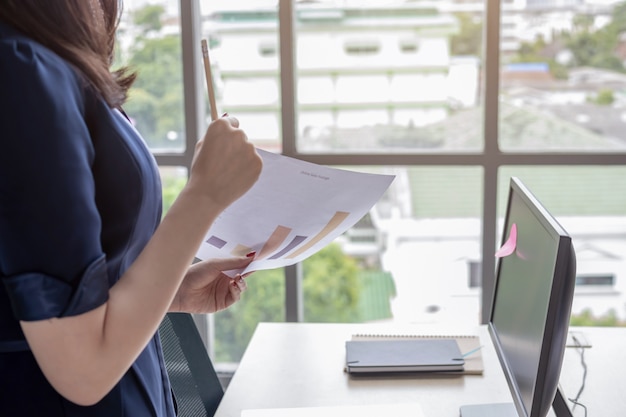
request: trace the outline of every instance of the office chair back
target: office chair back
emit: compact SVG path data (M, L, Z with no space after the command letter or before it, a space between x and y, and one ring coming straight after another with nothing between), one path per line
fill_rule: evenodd
M166 366L176 401L178 417L212 417L216 410L223 396L223 389L194 321L191 315L186 313L168 313L159 327L159 332Z

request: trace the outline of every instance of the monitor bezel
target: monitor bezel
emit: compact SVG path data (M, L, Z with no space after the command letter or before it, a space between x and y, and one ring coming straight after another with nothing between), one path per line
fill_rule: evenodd
M569 234L525 185L516 177L511 177L505 217L502 230L502 245L505 242L509 228L511 202L514 195L518 196L543 226L558 242L558 248L547 311L534 390L533 388L531 410L526 410L515 378L499 339L497 329L493 323L496 299L503 258L499 258L497 262L490 315L487 324L491 338L511 392L517 412L520 417L545 417L557 395L560 374L565 351L575 284L575 273L576 265L574 248ZM566 415L571 415L567 409L561 412Z

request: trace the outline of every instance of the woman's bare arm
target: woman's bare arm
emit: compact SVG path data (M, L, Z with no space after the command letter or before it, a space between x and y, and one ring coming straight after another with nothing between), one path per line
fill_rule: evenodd
M41 369L56 390L71 401L83 405L95 404L118 382L153 336L168 309L185 274L202 240L210 226L223 209L243 194L258 178L262 164L259 156L238 127L236 119L220 119L210 125L204 140L197 147L190 180L164 218L150 241L133 264L110 290L108 301L102 306L81 315L30 322L21 322L22 328Z

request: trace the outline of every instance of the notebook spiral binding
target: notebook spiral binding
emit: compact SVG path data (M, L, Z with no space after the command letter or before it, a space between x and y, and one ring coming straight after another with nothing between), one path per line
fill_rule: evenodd
M466 334L462 335L451 335L443 334L439 335L423 334L386 334L374 333L370 334L366 333L359 333L351 335L354 338L451 338L455 339L474 338L478 338L478 335L470 335Z

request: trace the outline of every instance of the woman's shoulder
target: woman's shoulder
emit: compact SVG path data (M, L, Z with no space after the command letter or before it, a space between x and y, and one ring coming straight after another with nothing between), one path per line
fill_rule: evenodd
M5 24L0 23L0 90L4 92L0 97L0 109L12 108L14 113L24 112L33 116L42 117L41 113L46 113L54 109L53 113L58 115L65 114L69 117L84 116L86 104L92 101L91 89L86 87L89 85L71 63L66 60L47 47ZM3 117L5 122L9 114Z
M0 22L0 78L0 82L7 77L16 76L24 77L35 74L52 77L58 82L69 81L75 83L79 81L77 73L71 64L47 47L34 40L8 25Z

